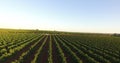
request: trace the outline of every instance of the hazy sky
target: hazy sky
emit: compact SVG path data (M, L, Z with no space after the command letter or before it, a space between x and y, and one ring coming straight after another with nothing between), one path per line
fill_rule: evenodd
M18 28L30 29L34 29L51 30L55 30L68 31L85 32L119 32L120 34L120 0L0 0L0 28L15 28L20 29Z

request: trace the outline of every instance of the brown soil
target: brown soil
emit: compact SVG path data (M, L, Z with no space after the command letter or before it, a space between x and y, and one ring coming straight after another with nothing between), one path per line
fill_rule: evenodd
M42 49L37 59L37 63L48 63L48 59L49 55L48 50L49 52L49 48L50 36L48 36L48 37L45 44Z
M72 46L70 47L69 48L81 59L83 63L87 63L87 62L86 58L81 57L84 55L80 55L78 52L78 50L75 50ZM62 37L61 40L63 41ZM68 42L69 42L69 41L68 40ZM68 44L67 43L67 45L68 45ZM69 46L70 46L70 45L69 44Z
M28 49L29 51L30 46L34 44L38 39L34 41L25 46L24 48L19 51L15 52L17 53L11 56L4 60L7 60L4 62L0 61L0 63L10 63L15 60L19 58L22 54L23 53L27 51Z
M52 56L53 60L53 63L62 63L62 58L61 57L58 49L54 39L53 38L52 36L52 54L53 58Z
M33 48L27 55L24 59L26 59L21 62L23 63L31 63L31 62L35 57L35 55L40 47L44 41L46 37L45 37L40 41L39 42L34 48L33 46Z
M75 63L73 60L72 56L68 54L71 52L68 52L60 42L58 39L57 41L62 49L64 54L66 58L67 63ZM56 39L57 39L57 38L56 37Z

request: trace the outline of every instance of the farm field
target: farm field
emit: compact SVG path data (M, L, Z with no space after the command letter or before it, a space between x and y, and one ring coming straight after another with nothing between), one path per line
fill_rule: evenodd
M114 36L111 34L98 34L80 33L71 33L63 32L47 31L29 30L1 30L0 33L0 63L120 63L120 37L118 36Z

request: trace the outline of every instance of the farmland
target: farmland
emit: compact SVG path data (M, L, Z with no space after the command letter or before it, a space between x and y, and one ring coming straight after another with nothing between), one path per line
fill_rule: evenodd
M112 34L98 34L80 33L72 33L62 32L48 31L30 30L1 30L0 33L0 63L120 63L120 37L111 35Z

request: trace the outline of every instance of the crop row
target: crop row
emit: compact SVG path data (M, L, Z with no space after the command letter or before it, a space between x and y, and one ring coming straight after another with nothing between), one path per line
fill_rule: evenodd
M91 39L89 38L90 41L87 44L88 39L84 37L78 37L80 36L75 37L72 35L61 35L51 34L53 35L47 34L36 34L24 33L20 33L16 34L12 33L13 34L0 34L0 46L0 63L119 63L120 61L120 57L119 52L115 52L111 51L108 49L103 49L98 46L98 47L94 45L94 46L89 45L92 38ZM95 39L95 41L97 40L98 42L98 39Z

